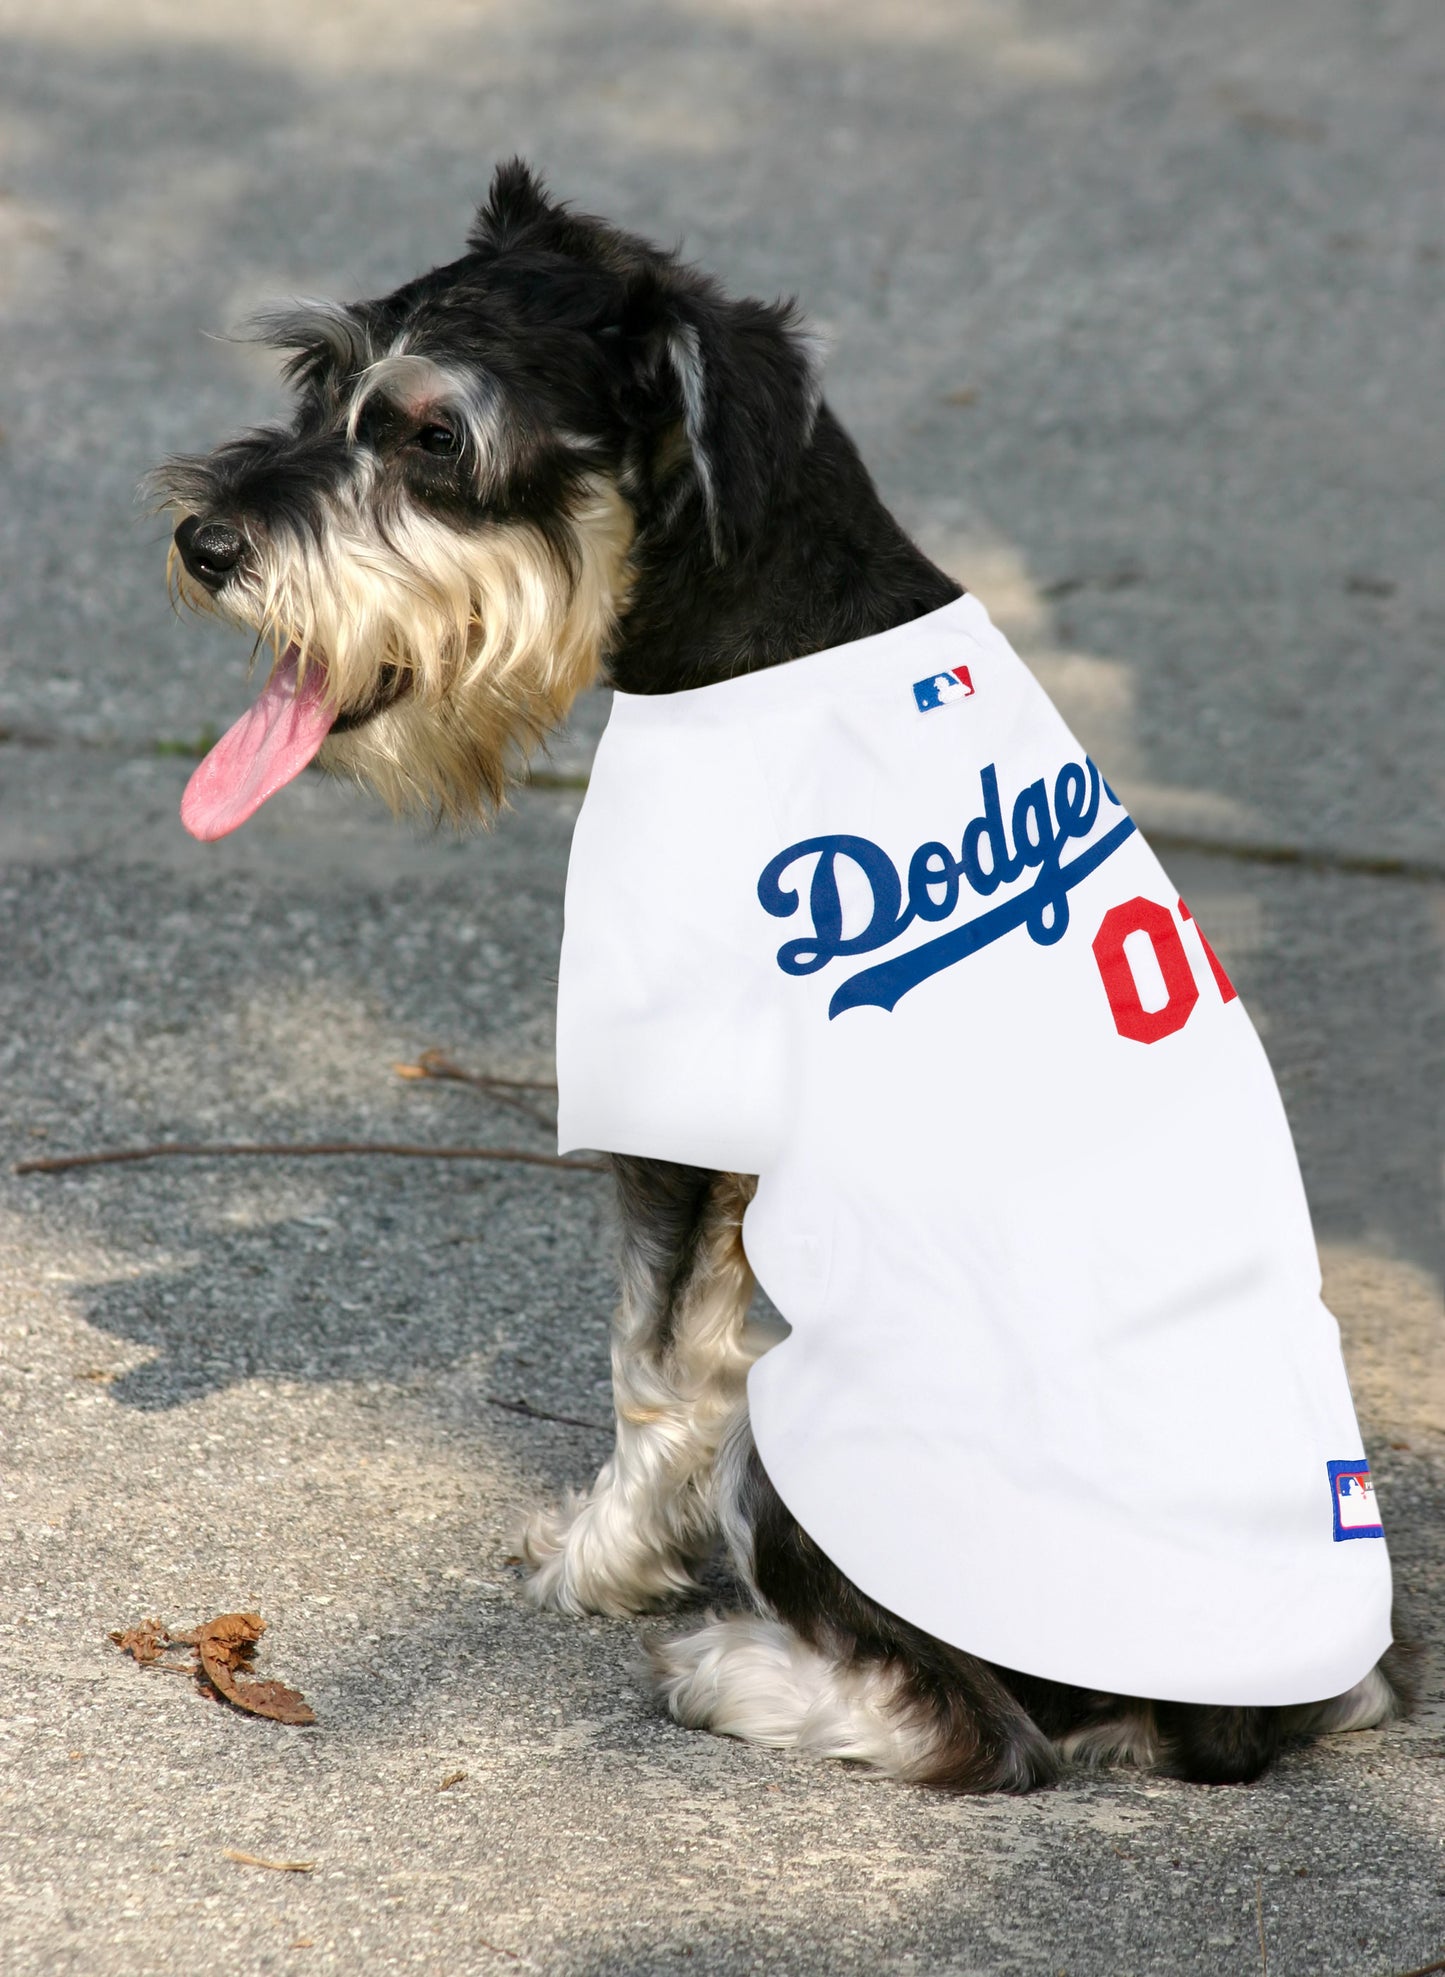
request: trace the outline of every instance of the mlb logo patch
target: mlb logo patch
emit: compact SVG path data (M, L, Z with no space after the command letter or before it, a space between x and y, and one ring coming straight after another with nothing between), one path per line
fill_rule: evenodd
M1332 1495L1335 1542L1363 1538L1384 1537L1368 1462L1362 1459L1329 1461L1327 1465Z
M971 696L975 691L967 666L960 666L949 671L915 682L912 689L918 711L930 711L951 701Z

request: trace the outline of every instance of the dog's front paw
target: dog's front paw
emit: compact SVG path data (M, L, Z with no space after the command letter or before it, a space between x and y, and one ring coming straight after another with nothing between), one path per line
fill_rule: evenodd
M650 1610L692 1587L693 1579L684 1560L664 1542L650 1542L619 1502L615 1490L601 1484L589 1497L573 1494L559 1507L539 1509L528 1520L517 1546L522 1562L530 1570L523 1594L535 1606L574 1615L594 1613L623 1617Z
M517 1541L517 1553L528 1574L523 1595L536 1607L578 1614L587 1610L574 1591L568 1569L567 1537L587 1499L575 1490L560 1505L539 1507L530 1514Z

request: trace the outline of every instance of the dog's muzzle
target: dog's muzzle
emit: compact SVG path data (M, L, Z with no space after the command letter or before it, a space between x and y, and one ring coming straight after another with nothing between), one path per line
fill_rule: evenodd
M245 540L238 530L221 521L204 521L192 515L181 522L173 534L176 547L189 576L209 590L218 592L237 569L246 547Z

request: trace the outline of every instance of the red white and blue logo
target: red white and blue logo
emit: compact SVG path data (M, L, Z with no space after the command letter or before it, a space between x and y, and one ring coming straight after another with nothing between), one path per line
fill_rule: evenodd
M1360 1538L1383 1538L1383 1532L1368 1462L1364 1459L1331 1461L1327 1463L1333 1502L1334 1538L1336 1542Z
M949 702L972 696L975 690L967 666L958 666L949 671L937 674L913 683L912 690L918 711L931 711Z

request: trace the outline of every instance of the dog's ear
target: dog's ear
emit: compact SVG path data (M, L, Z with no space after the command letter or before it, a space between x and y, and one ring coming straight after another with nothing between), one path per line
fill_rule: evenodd
M706 283L674 289L665 299L660 329L661 357L680 394L683 425L715 555L720 562L729 560L763 531L770 508L795 479L812 438L820 400L821 343L803 329L794 304L728 300Z
M543 181L524 160L515 157L496 167L486 200L479 209L467 239L472 253L499 255L514 250L560 256L593 268L612 268L621 263L629 263L637 250L645 251L645 243L635 242L598 218L573 211L567 202L552 197Z
M521 157L514 157L496 166L486 200L482 203L468 236L468 246L474 251L503 248L516 242L520 235L533 234L562 215L564 209L552 201L542 180Z

